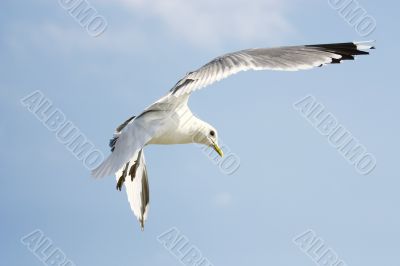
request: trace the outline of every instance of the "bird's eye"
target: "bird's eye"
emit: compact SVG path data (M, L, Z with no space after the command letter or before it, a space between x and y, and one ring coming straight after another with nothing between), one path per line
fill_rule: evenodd
M215 136L215 133L212 129L209 134L211 135L209 136Z

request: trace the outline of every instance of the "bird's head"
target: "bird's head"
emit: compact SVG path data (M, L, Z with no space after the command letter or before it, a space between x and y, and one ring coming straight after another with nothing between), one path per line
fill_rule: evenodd
M206 123L202 121L201 125L197 128L195 133L193 137L193 142L205 145L211 147L222 157L223 157L223 153L222 149L218 146L218 133L216 129L207 123Z

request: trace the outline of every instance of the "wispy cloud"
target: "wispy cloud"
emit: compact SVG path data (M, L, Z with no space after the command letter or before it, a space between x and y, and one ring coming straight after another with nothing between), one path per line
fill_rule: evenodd
M230 41L239 41L245 43L267 40L279 40L285 35L292 31L292 26L285 16L288 10L288 6L285 0L255 0L250 2L246 0L221 0L217 1L209 0L200 1L174 0L167 1L163 0L117 0L112 4L116 3L128 8L128 10L136 14L160 21L164 26L167 32L182 41L191 43L192 45L213 47L218 46Z
M128 28L124 27L116 28L96 38L92 38L89 36L85 36L85 31L75 25L69 26L52 22L44 22L34 25L26 23L16 23L8 27L5 32L4 42L6 46L20 56L31 52L33 49L37 51L45 51L49 52L54 51L65 54L90 51L112 51L116 53L130 54L136 50L131 47L138 48L145 47L145 37L143 32L139 28L133 27Z

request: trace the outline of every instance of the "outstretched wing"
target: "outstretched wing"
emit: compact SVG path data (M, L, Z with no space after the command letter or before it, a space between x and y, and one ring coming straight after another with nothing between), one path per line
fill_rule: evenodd
M112 152L97 168L92 171L92 175L99 178L113 174L123 167L136 153L144 147L149 140L154 136L156 132L158 133L162 132L165 121L165 116L162 111L156 110L149 110L136 117L132 117L119 126L116 131L113 138L110 142Z
M342 43L313 45L295 46L272 48L249 49L227 54L216 58L202 67L195 71L187 73L185 77L178 81L176 85L170 91L171 95L179 96L190 93L241 71L254 70L270 70L293 71L308 69L332 63L339 63L343 60L354 60L354 55L370 54L364 50L373 49L373 42L370 41L366 42Z
M134 214L137 218L140 224L142 231L144 228L144 224L147 219L149 204L149 187L148 178L145 160L143 150L139 150L141 151L136 152L129 162L124 166L116 173L117 183L117 189L121 190L123 182L125 185L129 203Z

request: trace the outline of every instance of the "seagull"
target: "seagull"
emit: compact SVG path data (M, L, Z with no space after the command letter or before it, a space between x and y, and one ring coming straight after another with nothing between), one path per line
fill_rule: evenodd
M194 71L189 72L173 86L166 95L146 108L141 114L131 117L116 128L114 135L110 142L111 154L96 168L92 171L92 175L97 178L111 175L115 173L117 181L116 188L121 191L123 184L125 184L129 203L134 214L137 218L143 231L149 208L149 185L144 152L145 146L152 144L180 144L197 143L213 148L222 158L223 152L218 145L218 132L214 127L193 115L188 105L188 99L193 92L241 71L254 70L268 70L291 71L305 70L330 64L337 64L344 60L354 60L356 55L367 55L369 49L374 49L374 41L356 42L281 47L248 49L226 54L218 57Z

